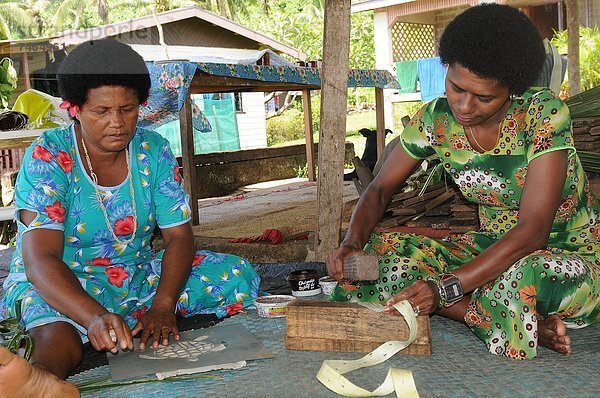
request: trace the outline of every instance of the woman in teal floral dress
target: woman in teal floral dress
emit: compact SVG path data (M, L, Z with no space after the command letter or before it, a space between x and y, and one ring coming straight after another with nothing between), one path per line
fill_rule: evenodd
M133 336L140 336L140 350L147 345L169 344L169 338L180 339L175 316L212 313L220 317L233 314L250 305L258 294L259 278L247 261L234 255L194 250L188 194L184 191L178 165L166 140L156 133L136 128L140 104L148 99L150 80L144 60L127 45L107 39L79 44L60 66L58 77L61 94L76 124L44 132L28 149L16 186L18 237L10 272L4 284L2 317L15 317L19 306L22 324L36 342L30 363L0 348L0 396L77 396L78 390L63 380L82 360L82 342L89 341L96 350L116 352L118 348L133 349ZM150 246L155 226L161 229L166 249L156 254Z
M363 249L380 257L380 279L374 282L343 283L333 292L332 299L340 301L372 301L386 304L384 312L398 315L392 305L401 300L409 300L418 314L437 314L465 322L492 353L518 359L535 358L539 344L564 354L572 353L567 328L582 328L600 320L600 246L598 234L600 203L592 193L573 144L569 111L566 105L547 88L526 88L536 78L544 56L543 46L537 30L526 17L516 9L495 4L484 4L469 9L455 19L445 30L440 43L440 58L447 66L446 95L427 104L416 114L401 135L400 143L360 199L343 242L327 259L328 270L332 276L340 279L344 257ZM479 205L480 230L438 240L416 235L397 233L371 233L392 195L422 160L434 154L466 198Z

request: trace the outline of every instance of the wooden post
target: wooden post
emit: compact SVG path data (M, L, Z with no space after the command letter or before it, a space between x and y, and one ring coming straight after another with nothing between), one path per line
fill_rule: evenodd
M306 153L308 176L309 181L316 181L315 162L314 145L313 132L310 89L304 89L302 92L302 96L304 115L304 126L306 146Z
M321 101L321 115L319 147L318 155L319 175L317 190L317 229L315 235L315 259L322 262L330 252L339 245L343 203L343 179L347 106L347 97L350 25L350 0L325 0L323 65L321 77L322 96Z
M29 90L31 87L30 79L30 75L28 61L28 53L23 51L22 56L23 75L25 90Z
M377 158L380 159L383 153L385 145L385 133L384 104L384 96L383 89L375 86L375 98L376 118L377 140Z
M579 37L580 27L579 2L578 0L566 0L567 18L567 31L568 35L567 62L568 72L569 94L571 96L581 93L580 55L580 41Z
M198 204L198 198L196 186L196 171L194 157L194 143L191 106L191 98L189 93L179 113L180 121L180 128L182 155L182 161L184 185L187 192L190 196L190 204L192 215L192 225L199 225Z

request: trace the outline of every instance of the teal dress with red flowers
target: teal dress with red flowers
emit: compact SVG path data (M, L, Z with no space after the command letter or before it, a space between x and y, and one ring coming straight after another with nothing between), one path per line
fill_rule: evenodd
M131 197L129 178L115 187L96 186L85 170L76 144L74 127L46 131L35 140L27 151L15 187L17 211L25 209L38 214L28 227L17 220L18 232L9 274L5 282L1 311L3 317L16 316L16 307L20 302L22 322L27 329L57 321L65 321L74 325L86 340L84 327L69 319L46 303L27 279L22 256L22 235L28 231L39 228L61 230L64 234L63 261L73 272L89 295L110 311L122 315L131 328L150 306L160 280L162 252L155 253L150 244L155 226L165 229L189 223L191 212L188 196L183 188L178 165L166 140L154 132L138 128L129 145L131 171L135 198ZM198 251L194 258L192 272L178 301L177 312L185 316L210 313L223 317L251 305L258 294L260 279L249 263L241 257L207 251ZM127 244L134 229L133 200L135 204L138 227L133 241ZM108 216L106 220L98 201L96 189L98 189ZM113 231L122 243L115 240L106 222L111 222Z

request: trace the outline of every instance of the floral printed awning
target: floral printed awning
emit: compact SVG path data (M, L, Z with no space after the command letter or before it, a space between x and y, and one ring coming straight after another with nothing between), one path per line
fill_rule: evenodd
M292 83L321 86L320 69L303 67L250 65L231 64L197 63L197 68L208 74L219 76L240 78L268 82L279 82ZM368 87L391 88L400 88L396 80L388 71L380 70L351 70L349 74L348 87Z
M298 85L321 86L320 69L290 66L274 66L204 63L197 63L184 61L165 63L147 62L152 82L148 104L141 109L140 126L152 129L169 122L178 119L180 110L188 94L192 80L197 71L216 76L229 77L266 82L288 83ZM349 74L348 87L372 87L398 89L399 85L396 80L387 70L351 70ZM199 130L206 129L205 120L199 110L193 108L193 126Z

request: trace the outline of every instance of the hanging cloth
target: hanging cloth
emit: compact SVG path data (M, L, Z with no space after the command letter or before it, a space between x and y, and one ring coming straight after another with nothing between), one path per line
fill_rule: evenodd
M396 62L397 79L400 86L399 93L413 93L417 91L418 69L416 60L411 60L409 61Z
M444 94L445 92L445 79L447 71L446 66L442 64L439 57L432 58L419 59L417 62L418 70L418 76L421 94L421 100L424 102L428 102Z

